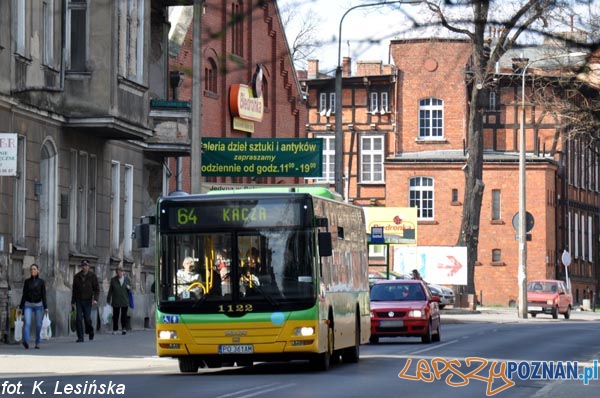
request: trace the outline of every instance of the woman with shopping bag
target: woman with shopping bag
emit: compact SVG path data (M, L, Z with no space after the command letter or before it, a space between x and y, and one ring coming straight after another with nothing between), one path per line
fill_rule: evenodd
M129 303L129 294L131 287L129 279L124 273L124 269L119 266L116 270L116 274L112 279L111 277L110 286L107 295L107 303L112 304L112 312L113 334L118 334L119 319L121 322L121 334L125 335L127 327L127 314Z
M44 316L48 311L47 307L45 281L39 277L39 268L37 264L30 265L30 278L26 279L23 286L23 292L18 311L19 317L22 311L24 315L23 335L22 345L29 350L29 344L32 316L35 316L36 326L36 331L35 348L40 349L42 325Z

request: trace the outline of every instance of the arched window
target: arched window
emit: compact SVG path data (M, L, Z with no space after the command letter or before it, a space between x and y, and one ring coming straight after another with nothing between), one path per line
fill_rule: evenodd
M434 219L434 202L433 197L434 183L433 178L425 177L414 177L409 180L409 207L416 207L418 219L422 220L425 219Z
M207 66L205 68L204 81L205 79L204 86L204 90L213 93L217 94L217 84L218 72L217 65L213 58L209 58Z
M426 98L419 101L419 139L438 139L444 137L443 124L443 100L435 98Z

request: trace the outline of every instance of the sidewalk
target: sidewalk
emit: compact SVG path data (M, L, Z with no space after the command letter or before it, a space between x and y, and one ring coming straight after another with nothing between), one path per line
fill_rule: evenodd
M583 321L600 321L600 312L583 311L578 308L574 308L571 312L571 316L569 320L565 320L563 315L559 315L559 319L553 319L551 315L546 315L542 314L534 318L529 315L527 319L520 318L516 308L500 307L479 307L475 310L463 308L450 308L446 307L441 313L442 323L486 322L505 323L528 322L532 323L539 322Z
M126 335L115 335L97 332L93 341L88 341L87 336L84 343L75 343L75 336L53 338L48 341L42 341L40 350L33 349L33 343L27 351L21 344L0 344L0 373L4 377L18 377L28 375L38 376L64 374L114 374L124 370L129 372L133 369L140 373L149 373L160 372L164 373L179 372L177 362L170 358L157 358L154 337L154 329L133 330Z

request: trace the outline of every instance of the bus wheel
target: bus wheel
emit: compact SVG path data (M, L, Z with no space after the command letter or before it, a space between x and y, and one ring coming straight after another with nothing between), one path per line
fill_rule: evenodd
M360 318L358 314L357 314L355 322L355 339L354 346L350 347L344 349L342 355L342 360L346 363L356 363L359 361L360 349L360 338L361 334L360 323Z
M327 329L327 349L325 353L317 354L310 360L310 364L313 369L320 371L325 371L329 369L333 353L334 341L334 337L332 325L331 323Z
M181 373L195 373L197 372L199 367L199 363L197 359L192 357L180 357L179 359L178 357L179 368Z

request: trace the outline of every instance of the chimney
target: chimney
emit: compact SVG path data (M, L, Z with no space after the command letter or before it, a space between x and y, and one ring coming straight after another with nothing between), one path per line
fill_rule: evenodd
M351 58L349 57L343 57L342 64L342 75L343 77L347 77L351 76Z
M317 59L309 59L308 62L308 71L307 78L310 79L314 79L318 78L319 68L319 60Z

